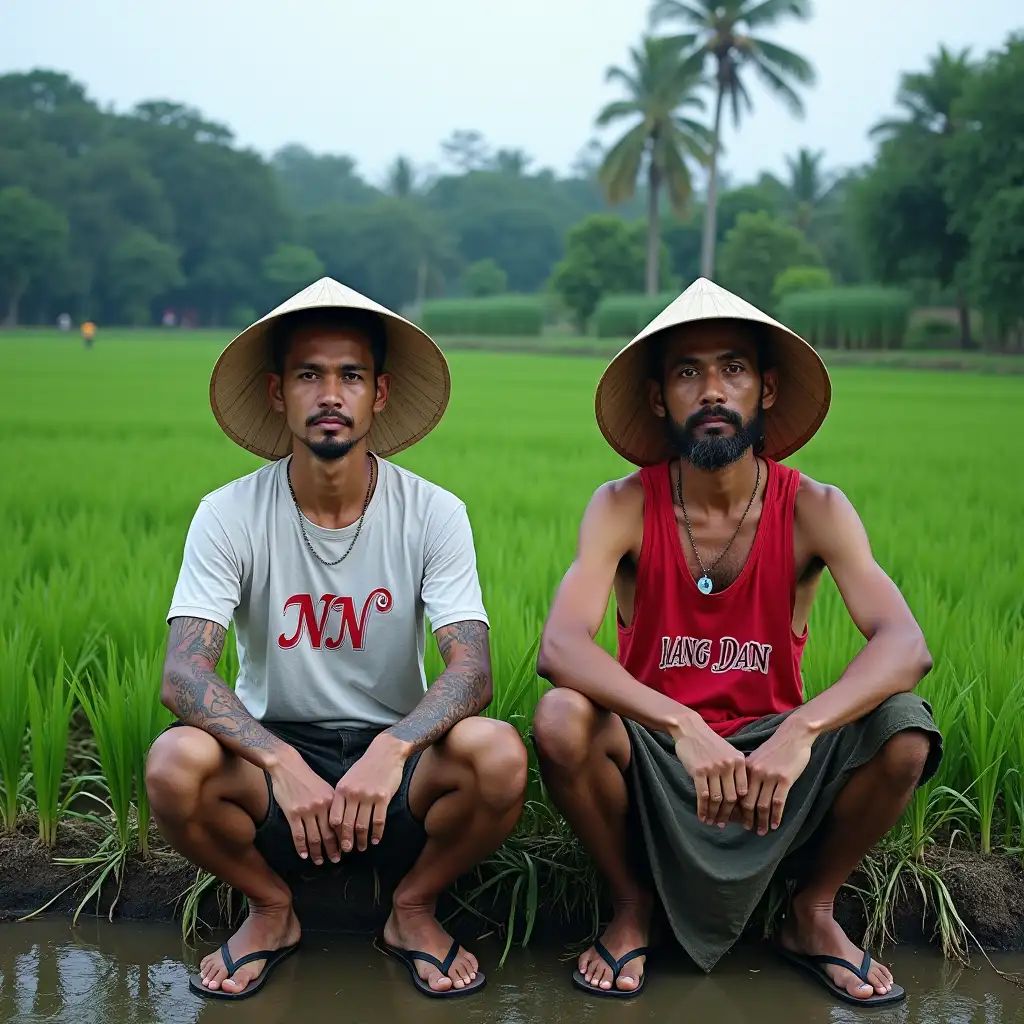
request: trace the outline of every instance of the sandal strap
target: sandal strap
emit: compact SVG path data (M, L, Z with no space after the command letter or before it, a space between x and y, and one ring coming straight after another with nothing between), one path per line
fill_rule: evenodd
M866 952L860 968L856 967L853 963L841 958L825 955L816 955L808 957L814 964L828 964L848 970L866 984L868 983L868 972L871 962L870 952Z
M261 950L246 955L234 962L234 970L246 964L260 960L265 960L269 961L279 950Z
M598 953L613 970L613 981L617 979L623 968L628 962L641 956L646 956L648 951L647 947L639 947L627 953L622 957L618 959L614 958L603 944L599 940L595 942L594 947Z
M227 941L221 945L220 951L225 968L227 970L229 978L236 974L237 966L233 960L229 951Z

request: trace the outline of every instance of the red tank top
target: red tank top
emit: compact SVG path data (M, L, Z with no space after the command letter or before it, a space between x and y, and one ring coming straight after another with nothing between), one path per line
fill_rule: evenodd
M795 596L793 537L794 507L801 473L767 459L768 473L761 516L747 562L737 579L727 589L704 596L698 589L685 560L674 508L668 462L643 468L640 473L645 495L643 538L635 585L633 619L627 628L618 620L619 662L638 680L696 711L717 734L727 736L760 717L795 709L804 701L800 664L808 632L798 638L791 627Z

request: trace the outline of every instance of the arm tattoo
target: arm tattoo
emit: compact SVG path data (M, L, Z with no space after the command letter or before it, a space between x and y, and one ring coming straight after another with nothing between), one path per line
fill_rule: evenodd
M228 749L243 756L246 750L276 750L282 743L250 715L234 692L220 679L215 670L224 646L227 631L218 624L208 620L184 617L172 620L163 678L166 704L183 723L202 729L220 739Z
M386 731L399 739L413 744L415 750L421 750L438 741L459 721L482 711L490 701L492 682L487 626L483 622L470 620L457 622L439 629L436 634L437 644L447 668L429 688L412 712Z

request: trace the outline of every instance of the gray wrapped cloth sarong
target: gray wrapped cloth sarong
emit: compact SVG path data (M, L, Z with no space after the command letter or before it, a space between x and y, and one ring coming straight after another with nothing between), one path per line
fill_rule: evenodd
M931 749L921 782L934 776L942 756L942 739L927 703L913 693L897 693L864 718L816 739L808 765L789 792L780 827L762 836L735 823L723 829L699 822L696 815L697 796L693 781L675 755L673 739L626 720L632 751L629 773L630 794L639 814L643 844L657 892L676 938L696 964L708 973L738 939L781 862L812 838L853 771L872 760L888 740L901 731L919 729L930 735ZM747 756L774 734L790 712L761 718L728 737L730 743Z

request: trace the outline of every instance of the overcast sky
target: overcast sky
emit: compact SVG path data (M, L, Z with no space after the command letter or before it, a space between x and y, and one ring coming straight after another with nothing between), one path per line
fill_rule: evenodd
M420 164L442 165L439 143L455 129L479 129L492 146L523 147L541 165L565 172L590 136L595 114L616 92L604 83L605 68L628 59L628 50L646 29L647 0L246 0L0 0L0 72L41 67L63 70L85 84L91 97L122 111L142 99L165 98L187 103L232 128L239 142L268 154L289 141L317 150L354 155L363 174L376 182L394 155L404 153ZM781 104L754 85L755 111L736 134L727 127L725 165L734 182L754 178L761 169L782 170L785 156L804 146L825 150L830 167L851 166L871 156L866 129L890 110L901 70L920 68L941 43L981 54L1000 44L1010 30L1024 27L1023 0L817 0L811 23L782 25L770 38L807 56L817 68L818 85L806 94L806 118L794 119Z

